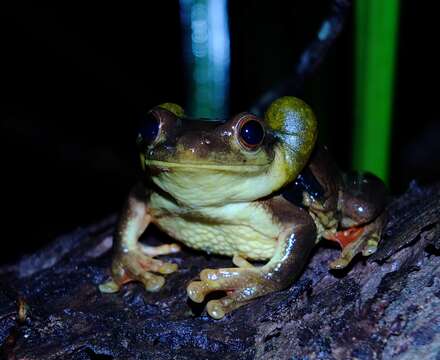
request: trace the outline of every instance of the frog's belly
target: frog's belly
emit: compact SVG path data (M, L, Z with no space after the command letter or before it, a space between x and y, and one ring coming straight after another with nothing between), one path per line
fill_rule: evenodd
M230 256L238 255L255 260L264 260L269 259L273 256L281 228L280 224L274 220L266 208L257 202L243 203L234 203L210 207L189 208L175 203L157 193L153 193L150 198L149 209L154 223L171 236L190 247L212 253Z
M237 224L216 224L199 222L179 217L171 216L167 216L156 220L155 223L172 237L179 240L186 245L192 248L199 249L211 253L232 256L238 254L249 259L256 260L266 260L271 258L274 253L276 244L276 240L255 230L248 226Z

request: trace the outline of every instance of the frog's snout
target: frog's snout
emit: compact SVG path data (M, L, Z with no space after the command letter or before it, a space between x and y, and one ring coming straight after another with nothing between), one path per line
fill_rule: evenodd
M215 153L219 151L226 146L224 143L220 143L219 140L210 134L205 132L189 132L191 133L184 134L179 140L176 146L179 152L184 153L188 156L197 156L197 158L208 158L210 154Z

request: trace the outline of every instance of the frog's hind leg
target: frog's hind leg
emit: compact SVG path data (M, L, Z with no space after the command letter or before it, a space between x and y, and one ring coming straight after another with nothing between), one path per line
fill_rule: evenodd
M339 198L338 207L341 213L341 231L324 233L325 239L336 241L341 246L342 250L339 258L329 264L331 269L341 269L347 266L356 255L361 252L363 256L368 256L376 251L386 219L386 214L384 210L386 195L386 190L385 186L381 180L373 175L353 173L345 175L344 182Z
M206 307L209 315L216 319L220 319L226 314L260 296L285 288L291 284L300 273L315 243L316 235L316 228L313 220L307 212L299 208L295 208L284 211L284 215L296 224L285 224L278 238L278 245L272 258L267 264L261 267L254 266L239 256L234 256L233 263L240 267L236 268L212 269L204 269L200 274L200 281L192 281L187 288L188 295L194 302L201 303L209 293L216 291L225 291L227 295L220 299L209 301Z
M381 234L386 218L384 212L383 214L371 222L365 225L361 225L343 230L334 233L324 234L325 238L336 242L341 246L342 250L340 256L329 264L331 269L342 269L349 265L352 260L356 255L361 253L364 256L368 256L374 253L377 249Z
M179 246L176 244L170 244L154 247L145 245L138 242L139 237L145 230L151 221L151 217L148 212L148 203L145 197L145 190L140 186L133 188L128 199L119 221L115 236L115 253L112 264L111 273L111 279L99 286L100 291L106 293L117 292L123 284L133 281L139 281L143 283L147 291L158 291L163 285L165 280L162 275L169 274L177 270L177 264L169 263L153 258L153 256L174 253L179 251Z

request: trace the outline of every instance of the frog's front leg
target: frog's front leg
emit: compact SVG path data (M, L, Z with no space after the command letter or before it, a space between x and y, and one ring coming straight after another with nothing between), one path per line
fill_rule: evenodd
M111 269L111 279L99 286L100 291L106 293L110 293L118 291L123 284L133 281L138 281L142 282L148 291L157 291L162 287L165 281L162 275L171 273L177 271L177 264L169 263L153 258L153 256L179 252L180 248L177 244L168 244L155 247L145 245L138 242L139 237L140 237L152 220L148 207L148 194L145 188L141 184L137 184L131 191L120 218L115 235L114 242L115 252Z
M316 228L313 220L307 212L300 208L294 207L282 198L278 198L267 201L266 205L271 207L274 218L280 223L281 231L278 237L275 252L269 262L261 267L255 267L239 256L234 257L233 262L239 268L205 269L200 273L200 281L192 281L187 288L188 295L194 302L201 303L207 294L218 290L226 292L226 296L218 300L212 300L207 303L208 314L215 319L220 319L227 313L247 303L254 298L288 287L300 273L315 243L316 235Z

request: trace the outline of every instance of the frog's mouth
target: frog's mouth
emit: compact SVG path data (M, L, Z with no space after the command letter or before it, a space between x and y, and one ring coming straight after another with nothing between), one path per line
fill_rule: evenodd
M181 162L177 163L164 161L154 160L145 160L144 163L147 168L153 169L157 171L164 172L171 172L174 170L186 170L191 171L198 170L196 171L203 170L225 172L260 172L265 170L270 164L255 164L251 165L241 164L223 164L203 163Z

